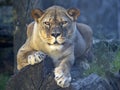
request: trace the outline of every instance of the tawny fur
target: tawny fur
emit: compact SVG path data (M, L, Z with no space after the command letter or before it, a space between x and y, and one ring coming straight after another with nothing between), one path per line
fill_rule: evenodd
M28 60L27 60L29 55L33 54L38 51L42 51L43 52L52 58L55 65L55 72L54 70L55 75L55 79L58 85L62 87L68 87L71 80L70 71L72 65L73 65L75 58L79 57L84 54L90 49L92 42L92 32L91 28L87 25L81 23L77 23L76 20L79 15L79 11L76 9L71 9L67 10L61 7L57 6L53 6L42 12L38 10L34 11L32 14L35 21L31 23L27 26L27 39L23 46L19 49L17 56L17 66L18 70L19 70L28 65ZM60 23L64 21L66 21L70 22L64 25L63 26L63 30L61 31L66 33L64 37L62 35L57 37L56 39L57 41L60 45L54 45L55 39L51 34L51 32L50 31L47 35L46 32L44 31L46 31L44 27L48 27L48 25L44 25L43 22L48 22L48 21L52 24L50 30L52 30L56 28L56 26L58 30L60 33L59 29L61 29L59 22ZM63 77L58 80L56 78L58 75L59 77L62 72L64 74ZM62 82L62 84L59 83L59 81L64 81L66 80L66 82ZM35 16L36 12L40 17ZM68 81L65 79L69 79L69 81ZM65 27L65 31L64 29Z

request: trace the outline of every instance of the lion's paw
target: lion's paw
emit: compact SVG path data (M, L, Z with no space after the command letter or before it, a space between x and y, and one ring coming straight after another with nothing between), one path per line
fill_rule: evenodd
M70 85L71 80L71 76L70 73L66 73L61 70L61 69L57 67L56 69L55 67L54 75L55 73L55 78L54 78L58 86L62 87L63 88L69 87Z
M43 52L39 51L37 52L36 52L33 54L28 56L28 63L32 65L35 65L33 64L38 63L44 60L46 56Z

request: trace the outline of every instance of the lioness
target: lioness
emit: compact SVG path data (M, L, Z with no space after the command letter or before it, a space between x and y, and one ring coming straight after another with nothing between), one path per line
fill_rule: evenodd
M29 64L33 65L40 62L45 58L45 54L46 54L52 58L55 66L54 72L55 76L55 81L58 83L56 84L64 88L69 86L71 81L71 73L70 75L71 66L73 65L75 58L77 58L89 51L90 48L92 43L92 31L90 27L84 24L78 23L76 21L79 15L80 15L80 11L79 10L75 8L71 8L67 10L62 7L58 6L53 6L43 11L39 9L36 9L32 11L32 17L34 18L34 22L30 23L27 28L27 39L25 43L19 50L17 56L17 66L18 70L22 69L24 67Z

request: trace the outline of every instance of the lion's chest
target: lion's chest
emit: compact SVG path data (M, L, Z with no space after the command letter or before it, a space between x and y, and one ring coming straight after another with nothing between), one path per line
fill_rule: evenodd
M62 51L63 45L55 46L57 45L51 45L53 46L49 46L49 56L55 60L58 60L62 55Z
M62 47L61 46L59 47L49 47L49 54L48 54L52 59L54 63L55 66L60 62L59 57L60 59L63 55L62 51Z

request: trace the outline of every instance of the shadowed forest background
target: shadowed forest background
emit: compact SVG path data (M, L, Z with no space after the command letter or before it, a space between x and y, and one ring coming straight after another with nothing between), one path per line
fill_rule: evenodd
M31 14L31 10L35 8L39 8L43 10L53 5L58 5L62 6L67 9L68 8L74 7L79 8L80 12L80 15L77 21L88 25L92 28L93 32L94 39L93 44L93 50L94 59L92 63L90 63L91 68L90 69L85 71L83 75L87 76L92 73L95 73L103 77L105 76L105 71L110 71L114 73L119 71L120 67L120 1L118 0L68 0L0 0L0 90L4 90L6 82L9 78L16 70L16 55L18 50L25 41L26 39L26 25L33 21L33 20L30 14Z

